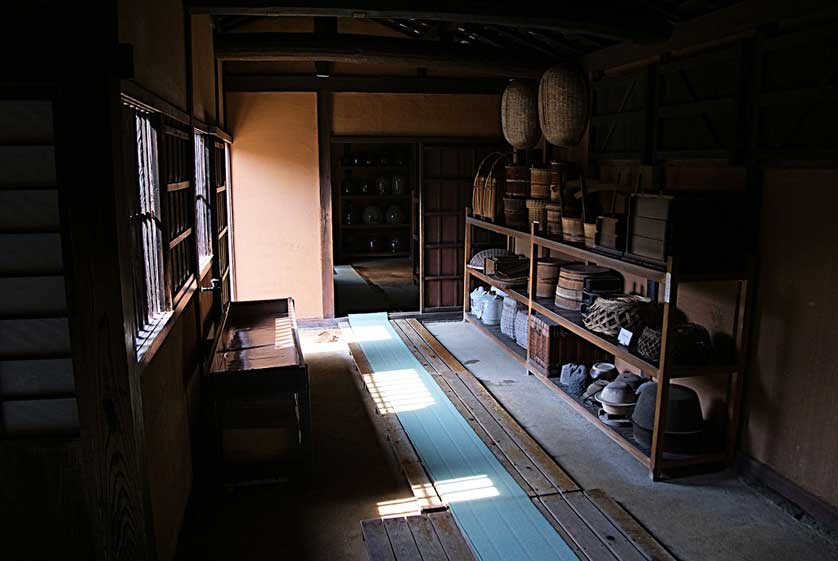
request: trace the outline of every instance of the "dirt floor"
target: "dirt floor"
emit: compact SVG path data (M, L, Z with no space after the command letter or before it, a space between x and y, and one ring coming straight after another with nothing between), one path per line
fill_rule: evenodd
M283 484L229 488L222 491L209 492L196 490L179 546L178 561L263 561L275 559L291 559L307 561L367 560L360 530L360 521L380 516L381 510L397 508L401 500L413 500L411 490L396 466L390 449L371 421L353 377L354 364L346 346L339 341L337 330L302 330L301 341L310 373L313 431L313 462L310 478Z
M411 263L409 259L381 259L377 260L360 261L352 264L335 267L335 283L336 315L340 317L348 314L380 311L401 312L416 311L419 307L419 288L413 281Z

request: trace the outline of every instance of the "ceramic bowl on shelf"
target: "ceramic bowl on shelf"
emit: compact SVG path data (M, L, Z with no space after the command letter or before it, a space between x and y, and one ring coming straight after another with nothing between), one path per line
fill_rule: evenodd
M615 364L604 362L600 362L595 364L591 367L590 374L591 378L595 380L600 379L609 380L613 380L618 374Z
M624 382L616 381L610 383L602 390L594 396L595 400L599 402L607 413L615 415L630 415L636 404L636 396L633 388Z

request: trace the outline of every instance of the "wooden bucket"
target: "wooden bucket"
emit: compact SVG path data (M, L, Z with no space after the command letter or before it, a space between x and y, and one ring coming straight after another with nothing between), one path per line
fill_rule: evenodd
M530 197L536 199L549 199L550 195L550 170L547 168L541 168L533 167L530 171Z
M536 296L540 298L544 298L553 297L558 280L560 261L552 258L541 258L536 262L537 272Z
M585 246L589 248L595 248L595 242L597 229L595 223L584 223L584 230Z
M551 203L546 205L547 234L551 237L560 238L562 234L561 207L560 204Z
M504 200L504 212L505 224L510 227L517 228L526 228L528 224L528 211L526 207L526 199L506 197Z
M584 235L583 220L580 218L571 218L562 216L562 234L564 241L575 243L579 243L584 241Z
M530 191L530 170L527 166L521 165L508 165L505 167L506 177L506 195L510 197L520 197L524 198L529 197Z

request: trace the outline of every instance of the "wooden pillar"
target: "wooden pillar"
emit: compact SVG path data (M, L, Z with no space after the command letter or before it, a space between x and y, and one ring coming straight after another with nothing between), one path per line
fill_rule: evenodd
M332 95L329 91L317 91L317 115L321 217L320 221L321 243L322 291L322 312L324 318L333 318L335 314L334 289L333 266L333 237L331 159L332 101Z

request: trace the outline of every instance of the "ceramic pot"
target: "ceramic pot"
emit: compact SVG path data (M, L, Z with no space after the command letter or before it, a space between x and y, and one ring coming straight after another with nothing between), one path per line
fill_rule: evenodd
M383 196L388 194L390 190L390 183L391 183L389 178L385 176L380 176L376 181L376 189L378 194Z
M376 206L369 206L364 209L363 218L363 222L368 225L376 225L382 223L383 216L380 208Z
M407 194L407 181L405 177L401 175L394 175L392 178L392 194L398 196L402 196Z
M396 225L404 223L404 214L401 208L397 205L390 205L386 210L386 222L392 225Z

